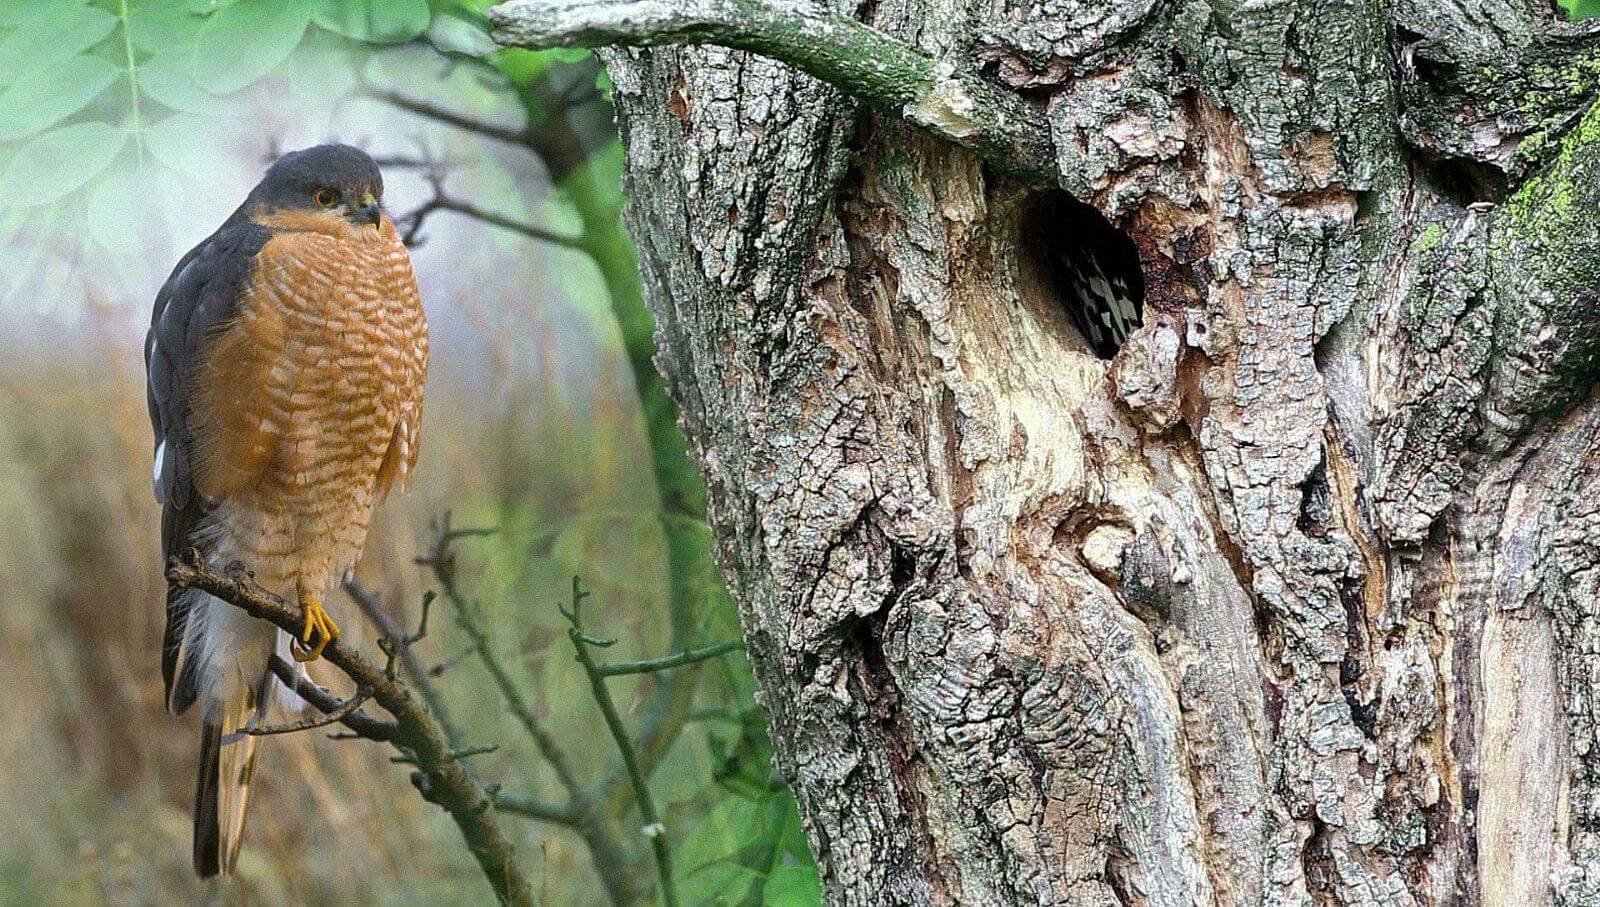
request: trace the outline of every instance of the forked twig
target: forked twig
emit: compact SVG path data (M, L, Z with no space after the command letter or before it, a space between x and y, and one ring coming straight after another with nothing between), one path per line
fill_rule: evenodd
M307 717L291 723L261 726L248 726L240 728L239 733L250 736L266 736L286 734L315 729L338 723L357 709L370 697L365 691L359 690L343 703L335 703L333 709L322 714Z
M571 608L557 606L570 624L568 633L576 658L588 677L593 697L622 758L643 823L642 831L649 841L657 868L663 903L668 907L676 907L678 902L672 867L670 846L654 799L640 766L634 744L621 720L602 673L587 651L591 645L608 645L615 640L597 640L585 632L582 623L582 602L590 594L582 589L579 577L572 578Z

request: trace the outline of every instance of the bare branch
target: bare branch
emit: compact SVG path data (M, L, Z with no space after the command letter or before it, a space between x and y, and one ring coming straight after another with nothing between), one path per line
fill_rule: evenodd
M509 794L495 790L491 795L498 810L508 814L570 826L575 820L570 808L562 807L529 797Z
M370 690L374 700L395 717L395 733L390 742L413 756L432 799L449 812L502 904L532 905L531 888L516 863L514 849L499 828L491 799L452 754L452 747L442 731L404 682L391 677L344 641L335 638L323 652L324 658L352 679L358 688ZM168 564L167 580L177 587L199 589L290 633L298 633L303 621L301 611L242 576L223 575L205 563L194 550Z
M489 10L495 40L505 45L534 48L569 46L704 44L749 51L783 62L826 82L878 110L905 118L939 136L976 152L999 169L1035 183L1054 184L1057 174L1048 125L1041 111L1022 98L923 53L907 43L817 4L778 0L512 0Z
M372 90L371 96L388 104L424 117L482 136L522 147L528 144L527 130L486 121L426 101L389 90Z
M432 188L432 197L414 210L395 218L396 226L400 230L402 242L413 248L420 246L424 241L420 234L424 222L429 215L438 211L454 212L532 239L580 251L590 251L584 237L564 234L520 221L482 208L453 196L444 188L450 167L444 162L425 153L421 158L405 158L406 167L425 171L425 176Z
M476 652L476 646L469 645L457 652L448 656L443 660L427 669L428 677L433 678L441 677L445 673L456 666Z
M582 623L582 601L589 594L582 589L579 577L573 576L571 609L560 609L570 624L568 634L577 660L584 669L590 684L592 694L622 758L644 826L643 831L650 842L657 866L663 902L669 907L676 907L677 897L672 870L670 849L662 822L638 759L632 740L622 723L602 673L589 654L588 649L594 638L585 633Z
M460 760L496 752L499 748L498 743L453 749L447 752L450 759ZM390 762L398 764L416 764L415 758L411 756L402 754L402 755L390 757Z
M425 636L428 610L426 598L423 613L417 633L407 636L372 592L364 587L354 575L347 575L342 582L342 588L387 639L404 641L395 650L409 680L423 699L429 711L440 724L452 746L460 746L464 736L447 707L441 693L432 682L432 675L417 656L411 645Z
M461 538L488 535L492 530L451 528L447 512L436 525L429 553L417 561L432 570L445 599L451 604L459 624L471 642L469 650L478 654L513 714L525 728L543 758L550 763L569 798L566 808L513 799L506 800L514 813L567 825L583 838L590 851L596 871L615 902L626 904L636 900L645 883L632 871L633 861L618 839L612 822L601 811L614 803L603 788L599 793L582 786L571 771L567 756L534 713L491 648L474 603L468 600L457 586L452 542Z
M448 527L442 530L439 536L443 541L452 542L460 539L477 538L486 538L499 534L499 528L491 526L475 526L471 527Z
M322 712L331 713L339 710L341 703L333 694L308 680L286 661L276 655L269 660L269 667L281 682L293 692ZM398 725L394 721L373 716L357 709L340 717L339 721L352 732L354 736L378 742L393 743L398 733Z
M401 154L373 156L373 161L381 168L403 170L431 171L443 165L448 168L450 162L441 160L427 154L419 156Z
M434 211L448 211L460 214L532 239L585 252L587 247L581 237L558 233L484 209L441 192L430 201L408 216L419 220Z
M605 677L657 672L693 664L738 650L743 645L737 641L727 641L718 644L659 658L639 661L615 663L601 663L596 665L597 672Z
M459 536L452 534L447 513L436 527L434 540L428 555L417 560L432 571L444 597L453 607L458 624L466 634L513 715L522 725L569 795L579 798L583 789L570 767L567 756L550 732L537 717L489 645L487 633L473 606L460 591L456 581L454 555L450 547L451 540Z
M349 699L341 703L333 703L334 707L319 715L307 717L295 722L278 725L256 726L247 726L240 729L239 734L251 736L266 736L292 733L319 728L341 722L348 716L355 712L370 696L366 691L358 689Z

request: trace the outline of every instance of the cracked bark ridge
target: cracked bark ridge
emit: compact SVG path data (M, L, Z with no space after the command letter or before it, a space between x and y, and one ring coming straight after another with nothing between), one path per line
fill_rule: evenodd
M1016 93L1048 124L1053 186L1095 207L1137 246L1147 287L1144 326L1108 365L1088 351L1036 257L1073 235L1035 235L1053 195L994 170L1002 152L967 151L843 77L821 82L770 59L720 47L607 49L627 151L630 208L667 373L707 478L721 562L740 608L784 773L797 795L833 904L1593 904L1600 891L1595 703L1596 407L1589 394L1596 352L1600 114L1580 114L1592 93L1593 28L1556 23L1543 3L1496 0L1277 3L881 0L871 4L728 1L717 8L853 18L920 56Z

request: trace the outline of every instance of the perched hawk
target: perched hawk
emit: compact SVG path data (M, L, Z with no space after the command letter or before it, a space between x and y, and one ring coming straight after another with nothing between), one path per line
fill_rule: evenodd
M273 652L311 661L339 632L322 601L341 572L355 561L364 545L370 514L393 486L406 484L417 456L428 343L423 310L408 254L381 203L382 177L374 161L358 148L324 145L282 156L221 228L182 258L158 294L145 346L150 414L155 436L154 491L162 510L163 555L169 559L192 547L217 566L242 565L268 588L298 602L306 618L298 640L196 590L168 589L163 664L168 709L176 714L202 702L203 730L194 818L194 868L203 877L231 871L238 856L257 738L237 732L271 709L298 705L267 667Z

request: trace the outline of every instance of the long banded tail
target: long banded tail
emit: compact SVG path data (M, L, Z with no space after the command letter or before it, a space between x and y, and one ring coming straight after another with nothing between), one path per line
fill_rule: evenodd
M257 749L257 738L239 732L256 714L257 692L244 687L209 711L203 723L194 812L193 843L193 863L195 872L201 877L228 876L235 867L240 849Z

